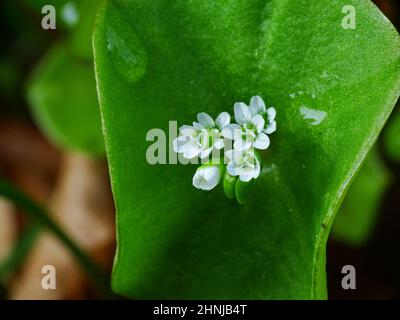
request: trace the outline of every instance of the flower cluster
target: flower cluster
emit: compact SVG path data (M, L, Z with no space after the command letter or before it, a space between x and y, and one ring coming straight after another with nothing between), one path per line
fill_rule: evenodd
M250 101L250 105L240 102L234 103L234 115L235 123L231 123L231 116L226 112L222 112L215 120L206 113L198 113L197 122L193 122L192 126L186 125L179 128L179 136L173 142L174 151L182 154L184 158L190 160L197 157L203 160L208 158L214 149L219 150L225 149L224 155L228 161L225 174L234 177L238 177L241 181L246 182L259 177L261 169L261 158L256 150L267 150L270 144L269 135L276 131L276 110L272 107L267 109L262 98L258 96L253 96ZM196 188L204 190L211 190L221 181L226 167L216 162L212 159L198 168L193 178L193 184ZM227 141L231 142L229 151Z

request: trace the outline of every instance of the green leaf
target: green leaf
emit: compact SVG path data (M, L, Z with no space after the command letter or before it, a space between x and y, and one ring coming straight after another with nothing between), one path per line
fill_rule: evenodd
M104 142L101 127L101 122L97 96L93 65L72 56L64 43L52 48L33 75L28 87L28 99L36 121L48 136L60 147L80 151L94 155L102 155L104 151Z
M333 226L332 234L334 238L355 246L360 245L366 241L372 231L377 218L378 212L382 199L390 180L390 176L388 171L378 154L375 148L368 157L356 177L338 213Z
M49 138L62 148L84 152L93 155L104 155L104 147L93 67L93 54L91 41L94 22L98 7L102 0L85 0L81 1L71 0L54 0L47 3L54 6L58 16L56 21L62 21L71 29L64 34L61 42L52 48L40 64L31 79L28 92L28 99L37 122ZM41 14L42 0L31 4L38 14Z
M107 151L117 211L118 246L113 275L113 289L119 293L136 298L278 299L291 298L326 298L325 252L328 234L337 209L353 177L386 121L399 94L400 43L398 34L385 17L370 2L321 0L310 5L309 1L232 0L228 1L146 0L107 1L100 13L94 35L96 70ZM278 130L271 138L271 148L263 153L264 165L260 178L255 181L249 198L243 206L228 199L220 187L210 192L201 192L192 187L192 177L196 169L193 165L151 165L146 162L146 133L153 128L160 128L168 133L168 120L178 120L179 125L191 123L199 112L206 112L215 118L222 110L231 112L235 101L249 102L250 97L258 94L277 109ZM343 4L354 4L357 14L357 30L350 30L341 28Z
M71 49L74 55L81 58L89 60L93 60L92 39L94 24L99 5L103 0L83 0L85 1L80 1L79 6L77 9L80 18L75 28L75 32L72 33L69 40Z
M391 159L395 161L400 162L400 112L396 112L393 116L385 129L384 136L384 144L386 152Z

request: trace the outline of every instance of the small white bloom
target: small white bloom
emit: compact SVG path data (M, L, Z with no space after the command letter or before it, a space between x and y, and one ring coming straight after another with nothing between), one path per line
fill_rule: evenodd
M240 181L247 182L251 180L259 177L261 168L260 167L260 163L256 156L253 148L245 150L237 150L233 149L226 152L225 155L229 160L227 167L227 172L232 176L239 176Z
M198 156L204 158L208 157L214 148L221 150L224 146L224 141L221 132L230 122L230 115L226 112L222 112L215 121L206 113L198 113L197 118L198 122L193 122L193 126L184 125L179 130L179 134L178 138L174 139L173 144L174 151L178 153L182 153L186 159L192 159Z
M259 114L264 117L265 123L265 127L263 128L263 132L267 134L271 134L276 131L276 123L275 119L276 115L276 111L275 108L271 107L267 109L266 110L265 104L263 100L260 96L253 96L250 101L250 103L249 110L252 116Z
M263 100L260 96L253 96L250 101L249 109L253 117L254 115L260 114L262 115L266 113L266 109L265 104Z
M217 186L221 179L222 174L221 171L221 166L219 165L205 164L198 168L193 178L193 186L199 189L208 191L212 189L216 186Z
M262 115L257 113L253 107L251 112L249 107L242 102L238 103L235 103L234 108L235 119L238 124L230 124L225 127L222 132L223 136L234 141L234 149L239 150L247 150L251 147L264 150L269 147L270 141L267 135L263 132L265 121Z
M276 111L275 108L271 107L269 108L268 108L266 112L267 124L265 127L265 129L263 131L267 134L271 134L275 132L277 128L276 122L275 119L276 115Z

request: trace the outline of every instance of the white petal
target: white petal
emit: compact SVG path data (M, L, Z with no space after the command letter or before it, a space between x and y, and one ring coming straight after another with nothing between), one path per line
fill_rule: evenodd
M240 137L241 136L242 128L239 124L227 124L222 130L222 135L226 138L232 140L234 140Z
M207 165L204 170L204 176L207 180L214 179L219 177L221 172L220 171L220 166L218 165Z
M229 173L232 176L236 176L238 175L236 169L235 165L232 162L228 163L227 168L228 175Z
M205 128L210 129L214 127L215 125L214 120L206 113L202 112L197 114L197 119L200 124Z
M243 151L247 150L251 147L252 143L251 141L245 141L240 138L235 140L233 146L235 150L239 151Z
M188 142L189 138L190 137L183 136L179 136L179 137L173 140L173 149L176 153L180 153L184 152L183 149Z
M230 160L228 161L233 161L234 157L234 150L232 149L225 152L225 157L226 157Z
M265 133L262 132L258 134L256 139L254 143L254 148L258 149L265 150L269 147L270 143L270 139L269 138Z
M246 182L248 182L254 177L250 174L246 175L240 175L239 178L241 181Z
M204 128L200 123L194 122L193 121L193 126L196 131L200 131L204 129Z
M257 129L257 132L261 132L263 130L265 123L265 122L264 118L260 115L256 115L253 119L253 123L254 123Z
M242 125L245 123L250 122L251 120L251 114L247 106L243 102L239 102L234 104L234 113L236 122Z
M198 189L202 189L203 187L204 181L203 183L204 178L197 170L195 174L193 177L192 183L194 187L196 187Z
M250 107L253 109L253 113L255 110L255 114L254 115L258 113L258 114L262 114L266 112L266 109L265 104L263 100L260 96L253 96L250 101Z
M256 179L259 177L261 170L260 164L257 160L256 166L255 170L254 168L253 178Z
M276 121L274 121L270 123L263 131L264 132L267 134L271 134L275 132L276 130Z
M186 125L184 125L179 128L180 135L181 134L185 136L193 137L193 136L196 132L195 128L192 126Z
M178 149L180 148L178 138L177 138L173 140L173 148L174 152L178 153L179 152Z
M239 150L232 149L225 152L225 156L230 160L230 162L236 163L237 162L242 158L243 152Z
M253 117L258 114L258 112L256 108L254 106L250 105L248 108L250 112L252 117Z
M218 150L222 150L220 149L224 148L224 140L222 139L217 140L214 144L214 147Z
M221 130L227 125L230 123L230 117L229 113L225 112L221 112L223 113L219 114L215 122L219 129Z
M269 107L271 108L268 108L266 112L267 112L269 122L275 121L274 120L276 116L276 111L274 107Z
M205 159L203 158L207 158L210 154L213 148L214 147L211 147L205 150L202 150L200 154L200 158Z
M249 168L240 166L236 166L236 174L240 176L241 175L247 175L251 174L252 170Z
M202 150L198 147L192 144L189 143L185 145L184 150L183 157L190 160L197 156L201 151Z
M219 166L215 165L207 165L199 168L194 175L192 183L196 188L208 191L214 188L219 183L221 176L221 171Z

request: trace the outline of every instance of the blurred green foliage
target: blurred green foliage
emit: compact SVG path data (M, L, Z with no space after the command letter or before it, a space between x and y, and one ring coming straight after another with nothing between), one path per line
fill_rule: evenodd
M65 44L60 43L50 51L38 67L30 82L28 93L28 99L31 105L31 109L36 120L46 134L60 145L64 149L77 150L100 156L104 151L104 143L101 131L101 121L98 106L96 89L94 77L94 70L90 64L71 55L68 48Z
M400 162L400 111L395 112L393 115L391 120L388 124L385 130L384 135L384 141L385 149L388 155L393 161Z
M390 181L390 174L375 148L368 156L365 162L356 177L337 215L333 226L332 235L337 239L352 245L361 245L367 240L373 228L382 200Z
M104 142L101 127L101 122L95 81L91 40L95 17L100 1L86 0L78 3L61 1L53 4L63 7L57 8L57 12L64 12L66 7L70 13L64 15L69 17L69 27L73 24L73 28L55 45L49 51L37 67L29 82L27 95L32 111L37 123L48 137L63 149L80 151L95 156L100 156L104 154Z

